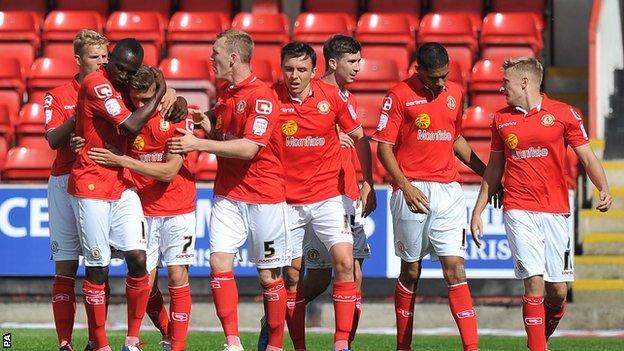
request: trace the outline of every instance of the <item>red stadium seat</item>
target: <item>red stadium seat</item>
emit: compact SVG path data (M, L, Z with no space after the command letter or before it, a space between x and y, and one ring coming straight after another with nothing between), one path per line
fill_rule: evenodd
M19 110L25 90L25 86L23 78L23 70L17 58L9 57L0 57L0 100L7 108L10 116L16 116Z
M515 56L529 56L538 57L543 46L541 34L537 29L533 17L525 13L489 13L484 20L480 41L482 49L481 52L482 58L497 59L502 59Z
M0 104L0 138L6 143L10 144L13 139L15 133L14 128L14 119L9 113L8 107L4 104ZM0 151L0 156L5 156L1 153ZM6 154L6 149L4 151Z
M399 82L401 78L395 62L390 59L374 59L362 58L360 65L360 70L354 82L348 85L348 89L355 92L360 91L365 91L369 92L374 91L381 91L385 93L387 90Z
M464 0L460 1L452 0L431 0L431 12L438 13L459 13L469 16L474 31L479 31L481 27L482 19L484 11L484 0Z
M8 150L8 145L11 143L2 136L0 134L0 169L3 169Z
M491 0L491 12L498 12L503 13L520 12L531 13L535 20L537 21L538 29L541 33L544 27L544 19L543 21L545 6L545 0L526 0L522 1L510 0Z
M110 15L106 24L106 36L113 44L122 39L130 37L135 38L141 42L144 50L144 63L151 65L157 65L164 40L164 35L166 24L165 18L157 12L115 12Z
M57 152L48 147L38 148L14 147L9 150L3 167L2 176L2 181L29 181L46 180L49 178L52 164Z
M298 15L294 25L293 40L303 41L313 44L323 44L328 38L334 34L342 34L351 36L356 26L355 21L350 17L342 13L302 13Z
M233 2L232 0L212 0L208 1L204 0L179 0L179 11L190 12L219 12L225 14L229 18L231 17L233 10L232 6Z
M42 136L45 132L44 127L45 123L44 110L43 105L38 103L26 103L21 109L19 113L18 122L16 129L16 133L19 139L20 138L25 135L33 135Z
M389 45L364 45L362 48L362 59L379 60L387 60L394 61L394 66L397 71L397 74L400 80L406 78L409 65L409 60L410 52L406 47Z
M378 123L381 110L381 101L377 101L376 99L359 99L356 95L357 103L357 108L356 108L358 117L361 121L362 125L366 132L366 135L372 135L376 129Z
M99 13L92 11L53 11L45 18L43 29L43 57L58 57L73 58L74 54L73 49L73 41L77 32L83 29L91 29L101 33L103 30L103 21Z
M466 72L463 71L458 63L454 61L449 61L449 67L448 80L460 85L464 94L466 94L467 90L468 84L469 79ZM410 66L408 74L410 76L416 73L417 64L415 60Z
M144 1L130 0L117 0L118 6L118 11L129 12L154 11L160 13L163 17L168 18L171 11L171 0L153 0L142 2Z
M486 108L478 106L470 106L465 112L463 116L462 129L461 135L467 138L473 138L490 139L491 137L490 125L494 115L494 112Z
M479 158L486 164L488 163L490 151L490 147L491 143L490 140L467 140L472 149ZM481 183L482 177L473 172L469 167L459 160L457 160L460 176L462 180L462 183Z
M175 89L179 95L185 97L190 105L194 105L198 107L203 111L208 111L210 98L215 96L215 88L212 82L213 79L210 61L206 60L185 58L166 58L161 62L160 67L167 82L167 85Z
M24 72L27 72L35 57L35 55L40 45L40 40L39 33L41 29L41 24L40 17L33 12L16 12L4 11L0 13L0 51L3 57L14 57L18 59Z
M253 37L254 43L265 43L284 44L289 41L288 17L282 13L277 14L263 13L254 14L250 13L238 13L235 17L232 23L232 28L243 30L248 33Z
M367 12L376 13L400 13L413 15L417 18L419 17L421 9L421 0L369 0L368 3Z
M29 102L36 103L43 103L44 96L47 91L53 88L68 82L79 72L74 59L60 58L38 58L33 64L28 78L28 82L27 86L29 98Z
M476 63L472 71L470 86L470 91L471 105L479 106L493 110L497 110L506 106L506 101L504 96L500 91L503 76L503 72L500 62L488 60L481 60Z
M0 4L0 11L23 11L36 12L41 18L47 11L47 6L48 8L47 0L30 0L26 1L22 0L3 0Z
M251 9L251 13L277 13L281 12L282 5L280 0L252 0Z
M218 34L228 28L230 24L229 20L223 13L215 12L175 12L169 23L167 36L168 48L168 56L182 58L204 58L209 59L212 52L212 46Z
M100 14L104 18L108 17L109 11L109 0L91 0L87 1L83 0L55 0L56 5L55 8L59 11L94 11Z
M338 12L347 14L355 19L358 14L359 10L359 4L358 0L344 0L340 1L330 0L307 0L304 5L305 11L317 13L318 12Z
M41 135L25 135L17 138L17 146L21 147L34 148L49 148L49 144L45 136Z
M195 176L198 181L214 181L216 177L217 169L217 159L215 155L209 153L203 152L199 154L197 161Z
M278 73L268 60L258 59L254 57L252 59L251 65L253 73L261 80L270 85L273 83L278 81L279 79Z
M356 39L363 44L393 44L402 45L412 52L415 48L415 36L416 28L407 14L399 13L365 13L359 19L356 31Z

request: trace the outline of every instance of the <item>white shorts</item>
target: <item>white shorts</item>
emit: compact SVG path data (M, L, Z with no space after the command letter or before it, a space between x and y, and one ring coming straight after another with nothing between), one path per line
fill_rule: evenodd
M58 176L50 176L48 183L48 193L49 229L52 257L54 261L78 260L81 251L80 242L76 220L71 203L72 203L72 196L67 193L67 185L69 174Z
M240 247L249 239L250 261L256 264L258 268L267 269L283 267L291 263L287 209L285 202L274 204L254 204L231 200L217 195L214 199L210 222L210 252L237 253Z
M343 202L349 218L349 224L351 228L353 236L353 255L355 259L364 259L370 256L370 248L367 237L364 230L364 218L362 218L362 209L361 204L355 206L356 202L343 195ZM307 225L304 237L303 250L303 254L305 258L305 267L309 269L321 269L333 267L331 256L326 248L320 240Z
M159 266L190 265L195 262L195 242L196 216L194 211L186 214L171 216L146 216L147 230L147 270L150 271Z
M393 219L393 223L395 254L406 262L418 262L429 253L434 260L441 256L451 256L464 257L466 250L466 209L463 192L458 182L446 183L413 181L411 184L423 192L429 201L430 207L430 214L414 213L410 211L401 190L394 191L390 200L390 206Z
M516 278L523 279L538 275L543 275L544 280L550 282L567 282L574 281L574 274L571 253L572 248L569 232L567 215L524 211L520 210L504 211L503 217L506 231L514 264Z
M332 198L315 203L306 205L289 205L290 210L292 246L292 258L298 258L303 256L303 244L306 231L310 231L315 234L328 252L334 244L341 243L348 243L353 244L353 237L347 214L349 210L343 201L343 196L339 195Z
M104 267L110 265L111 255L111 247L124 252L134 250L146 250L146 238L147 230L140 201L135 191L128 189L122 193L120 200L114 201L107 201L103 200L73 197L72 206L77 219L82 250L86 266Z

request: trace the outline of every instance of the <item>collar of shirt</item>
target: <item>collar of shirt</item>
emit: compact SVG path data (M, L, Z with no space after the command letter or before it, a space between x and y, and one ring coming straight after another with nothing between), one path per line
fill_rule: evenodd
M253 82L257 79L255 75L251 74L249 76L242 81L237 84L232 84L228 86L228 89L231 90L235 90L239 89L248 84Z
M72 81L72 85L76 91L78 91L80 87L80 85L78 81L78 78L79 74L77 74L73 77Z
M309 84L310 88L309 92L307 96L307 97L302 100L298 97L292 95L288 89L289 88L285 85L286 88L289 96L290 100L299 103L301 106L306 99L306 98L310 97L314 95L314 91L312 82L311 80Z
M519 112L523 113L524 117L537 113L543 110L548 110L548 100L545 94L540 94L541 98L541 99L537 106L528 111L518 106L515 106L515 110L519 111Z
M420 91L424 90L430 93L433 99L434 97L434 99L440 94L437 94L423 83L417 73L416 72L413 76L414 78L414 82L416 90L420 92ZM445 85L440 92L448 90L447 89L446 83Z

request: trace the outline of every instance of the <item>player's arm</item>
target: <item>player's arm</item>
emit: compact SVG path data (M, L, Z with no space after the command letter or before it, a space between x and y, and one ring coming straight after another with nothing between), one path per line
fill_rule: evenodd
M456 156L473 171L480 176L483 176L486 166L478 156L472 149L463 136L459 135L455 141L453 145L453 149Z
M177 129L177 131L184 134L182 137L171 138L168 142L168 148L171 153L181 154L193 151L203 151L211 153L221 157L235 158L247 160L253 159L260 149L261 146L245 138L220 141L197 138L193 133L183 129Z
M213 133L212 134L213 128L212 128L216 123L216 118L214 110L210 110L202 112L198 109L189 108L188 111L189 115L191 116L196 127L199 127L203 129L209 139L212 139Z
M160 70L153 68L152 69L155 75L157 86L156 94L141 107L137 109L128 116L119 126L124 133L128 135L137 135L143 127L149 120L157 110L158 106L166 91L166 84L163 76Z
M168 153L166 162L143 162L127 155L119 155L108 149L100 148L93 148L86 152L89 157L99 164L109 167L120 167L130 169L130 170L163 182L170 182L178 173L183 163L183 156L181 155Z
M49 145L52 149L56 150L66 144L70 141L70 137L74 130L76 120L74 115L62 124L56 128L50 129L45 133L45 136Z
M589 144L585 144L574 149L584 167L589 178L599 191L599 202L596 208L597 209L602 212L608 211L611 205L613 200L609 190L609 186L603 167L591 148Z
M360 200L362 203L362 217L366 217L376 209L376 194L374 190L372 171L372 161L370 144L368 139L364 133L363 128L360 126L348 134L353 141L358 155L358 159L361 167L364 178L364 182L360 188Z
M67 112L62 105L51 93L47 93L44 100L45 130L45 137L50 147L55 150L68 143L74 130L76 120L74 115L64 121Z
M488 201L500 187L505 163L504 155L504 151L495 151L491 150L489 161L484 173L479 192L473 211L471 221L471 231L477 247L481 247L481 242L480 240L483 235L483 224L481 219L481 215L486 206Z

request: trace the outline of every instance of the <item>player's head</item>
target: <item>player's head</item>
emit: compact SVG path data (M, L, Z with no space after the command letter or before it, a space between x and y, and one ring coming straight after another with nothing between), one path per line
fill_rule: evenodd
M524 106L522 103L529 94L539 94L543 75L543 66L537 59L530 57L520 57L505 60L503 64L504 73L502 85L500 90L504 93L508 104L512 106Z
M74 57L79 68L81 76L86 76L108 62L108 41L105 36L95 31L87 29L80 30L75 37L73 43Z
M156 80L153 72L149 66L142 65L130 79L128 85L128 89L131 100L136 108L140 108L141 107L156 94Z
M324 43L323 48L323 55L325 60L327 73L334 73L337 83L341 86L345 84L352 83L360 69L361 53L361 44L352 37L339 34L333 36Z
M314 50L309 44L297 41L293 41L285 45L281 50L281 67L283 74L283 79L291 93L297 95L306 90L316 71L316 54Z
M213 69L217 79L224 79L233 82L233 72L240 66L249 67L253 51L254 44L250 35L243 31L230 29L218 34L217 39L213 45L213 50L210 58L213 64Z
M425 86L433 91L437 94L445 87L446 81L449 71L449 57L447 51L440 43L430 42L419 46L416 55L418 77Z
M133 38L126 38L118 42L115 46L110 55L108 64L106 65L106 69L113 83L119 87L125 87L132 75L134 75L142 64L143 58L143 49L139 41Z

